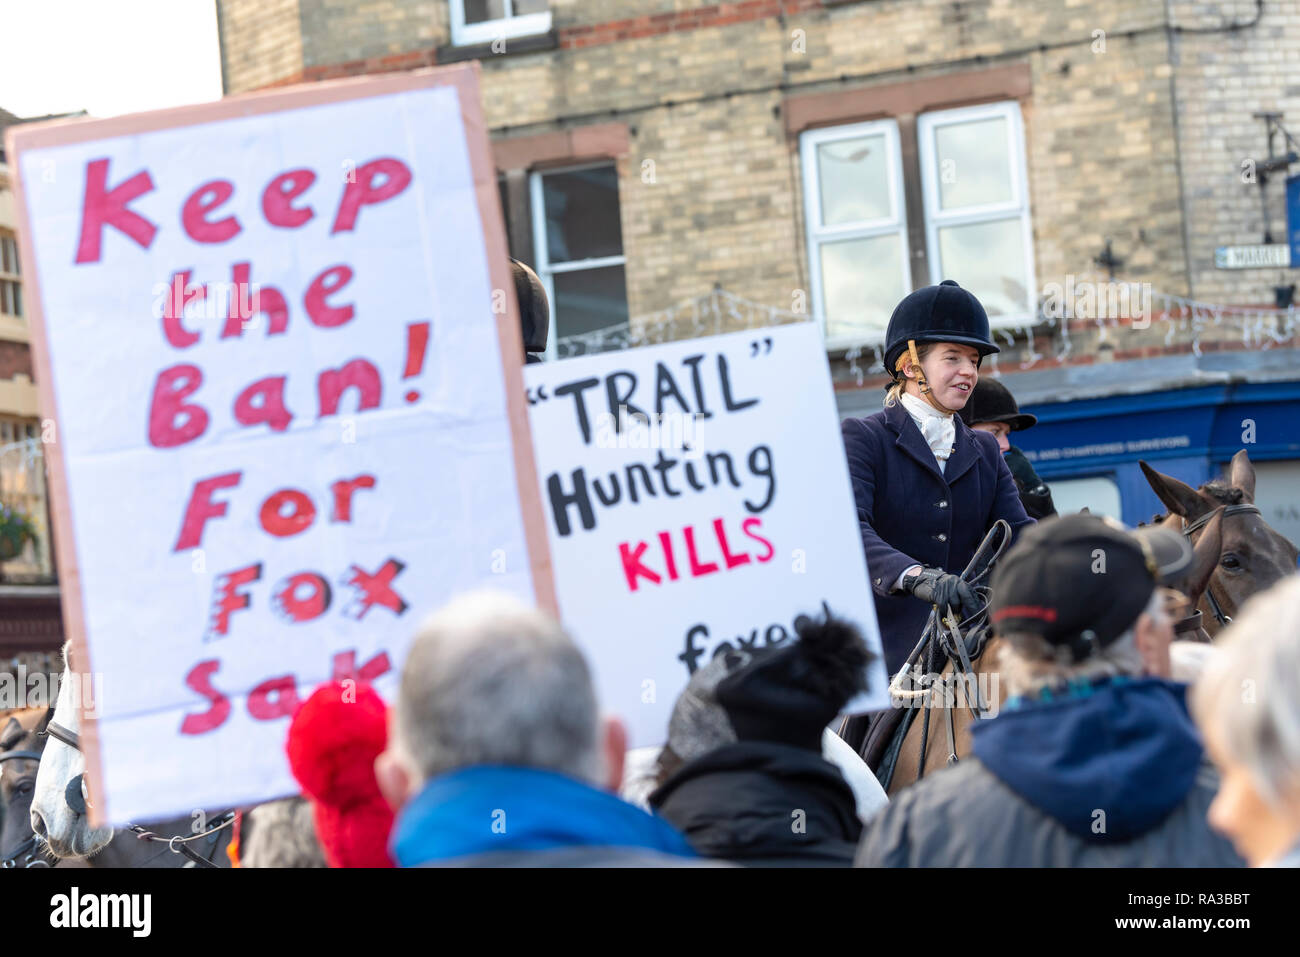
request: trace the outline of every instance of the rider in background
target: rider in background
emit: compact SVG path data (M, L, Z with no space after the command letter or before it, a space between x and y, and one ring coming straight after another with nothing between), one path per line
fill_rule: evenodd
M950 280L908 294L895 309L886 332L885 366L893 378L882 412L841 422L848 464L888 670L897 673L920 636L932 607L951 608L964 618L978 612L978 601L969 586L959 578L991 526L1001 518L1009 522L1015 534L1032 522L1021 504L1015 483L992 435L970 430L956 414L966 403L978 381L981 358L1000 349L991 341L987 314L975 296Z
M1034 471L1032 466L1022 451L1009 443L1009 433L1026 430L1037 423L1036 415L1020 412L1016 401L1008 389L996 379L986 378L978 382L968 402L958 413L963 422L974 430L988 432L995 437L1016 483L1022 504L1030 517L1039 520L1057 514L1049 488Z

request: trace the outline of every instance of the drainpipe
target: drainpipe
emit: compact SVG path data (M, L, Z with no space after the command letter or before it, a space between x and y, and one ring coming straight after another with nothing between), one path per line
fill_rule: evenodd
M1179 121L1178 101L1176 88L1175 37L1172 27L1172 0L1165 0L1167 58L1171 69L1169 78L1172 121L1182 229L1187 290L1187 298L1195 299L1194 284L1191 257L1191 238L1189 222L1189 210L1186 199L1185 181L1181 149L1181 135Z

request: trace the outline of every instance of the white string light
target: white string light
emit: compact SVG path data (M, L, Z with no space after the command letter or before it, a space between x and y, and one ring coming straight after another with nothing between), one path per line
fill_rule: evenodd
M811 316L756 302L718 288L711 292L674 306L597 330L561 338L556 342L558 358L562 358L811 320ZM1163 293L1151 293L1150 309L1168 325L1163 344L1172 345L1177 332L1190 333L1192 354L1202 356L1202 336L1208 327L1229 327L1240 332L1244 347L1266 348L1294 341L1300 328L1300 311L1294 305L1283 312L1272 308L1223 306ZM1065 319L1041 315L1038 322L993 330L1012 347L1017 335L1024 337L1028 353L1019 366L1026 369L1042 360L1064 364L1075 350ZM861 385L866 375L883 374L883 330L853 339L836 338L837 349L843 348L850 375ZM1121 333L1126 328L1118 318L1096 317L1099 339L1115 342L1113 330ZM1046 342L1056 341L1055 355L1040 353L1033 328L1045 325L1051 329ZM989 367L992 375L1000 375L995 356ZM869 355L875 358L868 368L862 360Z

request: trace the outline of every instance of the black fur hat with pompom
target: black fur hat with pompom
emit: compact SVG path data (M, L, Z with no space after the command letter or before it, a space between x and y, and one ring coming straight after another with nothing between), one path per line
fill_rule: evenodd
M827 612L820 622L802 615L794 624L799 639L755 654L750 661L721 680L715 688L716 702L724 709L739 741L758 740L820 751L822 732L849 700L866 687L866 668L872 658L856 626Z

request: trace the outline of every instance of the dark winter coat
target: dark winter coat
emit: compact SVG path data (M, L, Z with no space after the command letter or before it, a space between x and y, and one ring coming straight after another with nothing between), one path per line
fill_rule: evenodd
M896 673L918 641L929 614L929 607L907 593L890 591L901 573L915 563L959 574L969 562L992 524L1000 518L1008 521L1015 536L1031 522L1021 503L1017 487L992 434L971 430L956 415L954 449L942 474L934 455L905 408L899 403L870 416L843 420L842 430L867 564L889 673Z
M1243 864L1227 840L1210 829L1205 816L1218 787L1217 775L1204 759L1198 736L1186 712L1184 686L1153 679L1102 682L1082 695L1013 708L973 727L972 755L900 792L872 823L857 857L858 866L1033 867L1229 867Z
M838 768L823 758L820 752L767 742L751 741L722 746L684 765L649 797L650 804L666 821L683 833L696 851L707 857L756 866L851 866L861 828L853 793Z

